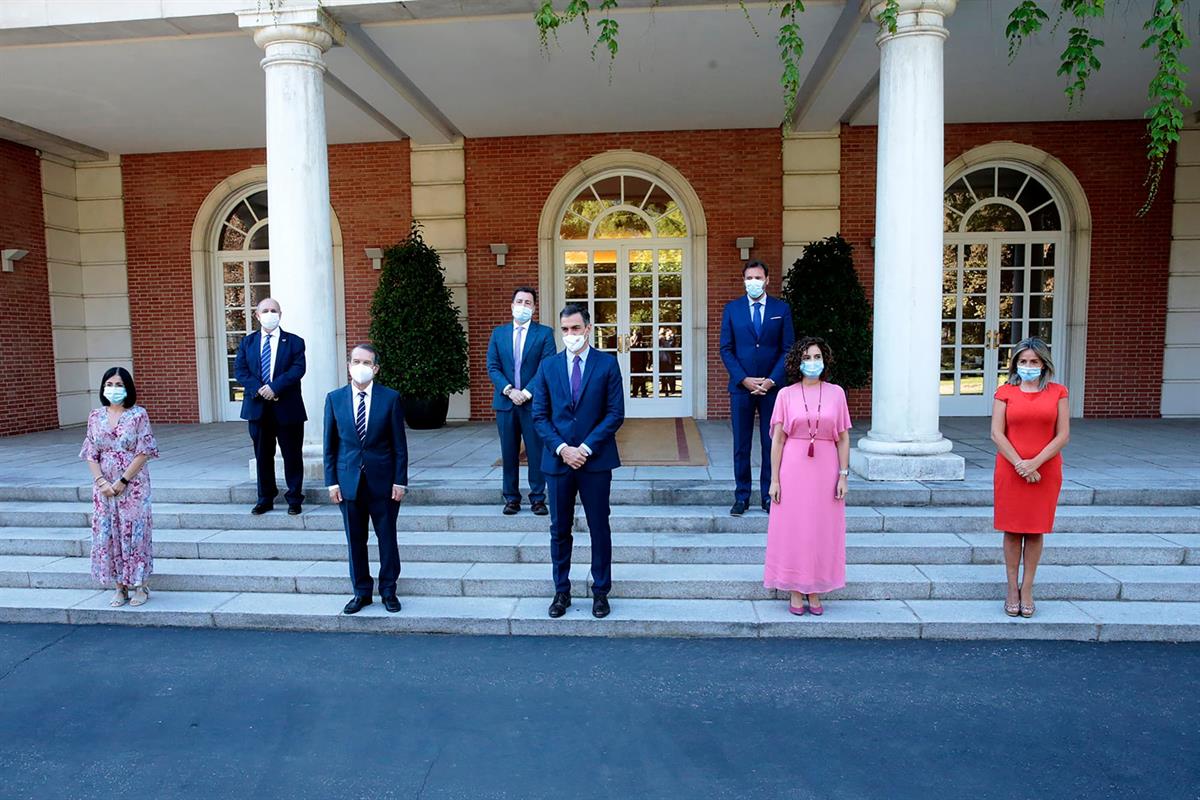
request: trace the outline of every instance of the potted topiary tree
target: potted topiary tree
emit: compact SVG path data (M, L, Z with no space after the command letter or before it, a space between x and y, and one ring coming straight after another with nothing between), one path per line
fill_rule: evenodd
M864 388L869 380L872 358L871 307L854 269L851 244L836 234L826 239L810 243L785 276L782 293L791 308L797 338L807 335L823 337L829 344L834 354L834 362L829 370L834 381L845 388Z
M380 353L380 381L401 393L407 424L414 429L435 429L445 424L450 396L467 388L469 384L467 342L450 290L447 286L438 253L423 241L419 223L415 222L405 240L385 251L379 282L371 305L370 337Z

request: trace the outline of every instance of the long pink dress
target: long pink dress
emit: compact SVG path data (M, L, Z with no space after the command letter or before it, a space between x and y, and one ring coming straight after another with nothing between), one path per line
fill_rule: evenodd
M151 489L148 463L138 473L130 484L115 498L105 497L94 485L91 560L92 576L99 583L110 586L118 582L127 586L144 585L153 571ZM98 462L103 476L111 482L118 479L137 455L143 454L155 459L159 454L146 411L136 405L123 413L114 429L109 427L106 408L94 409L89 416L86 435L80 454L80 459Z
M764 576L764 585L769 588L806 593L826 593L845 586L845 502L835 498L839 467L836 443L841 433L852 427L844 390L830 382L807 388L798 383L782 389L777 397L771 421L772 432L781 424L788 437L784 444L780 473L780 500L770 507ZM809 458L810 427L816 430L813 456Z

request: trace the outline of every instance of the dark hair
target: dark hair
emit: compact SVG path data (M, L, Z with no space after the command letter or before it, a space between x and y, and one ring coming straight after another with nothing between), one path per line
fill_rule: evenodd
M811 346L816 345L820 350L824 364L824 368L819 376L819 380L827 380L833 359L832 352L828 344L822 337L804 336L795 343L789 351L786 357L785 364L786 378L789 383L799 383L803 377L801 366L804 354Z
M515 300L518 293L528 293L532 295L535 304L537 303L538 297L536 289L526 286L518 286L513 290L512 300Z
M103 406L109 406L110 402L104 394L104 387L106 382L115 375L119 376L124 385L126 392L126 397L123 403L123 407L127 409L132 408L136 401L136 389L131 375L125 368L119 367L112 367L105 371L100 382L100 401Z
M760 260L749 260L743 266L742 272L743 277L750 268L760 268L764 271L764 275L768 278L770 273L767 264Z
M579 303L567 303L563 308L559 315L560 321L565 318L577 314L581 315L585 326L591 324L591 319L590 314L586 305Z
M348 354L348 361L354 349L361 349L369 352L372 354L376 366L380 366L380 359L378 351L370 342L362 342L353 346Z

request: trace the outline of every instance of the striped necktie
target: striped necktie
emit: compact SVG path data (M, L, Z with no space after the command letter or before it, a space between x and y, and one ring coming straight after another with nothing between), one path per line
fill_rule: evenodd
M365 405L366 391L359 391L358 394L359 401L357 407L355 419L355 424L360 441L365 441L366 431L366 410Z
M270 342L272 334L266 332L261 353L261 374L263 383L269 382L271 378L271 346Z

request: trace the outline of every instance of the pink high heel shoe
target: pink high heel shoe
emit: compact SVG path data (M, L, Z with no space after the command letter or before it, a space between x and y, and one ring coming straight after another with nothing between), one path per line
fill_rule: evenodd
M823 605L814 606L810 603L808 607L808 612L815 616L821 616L823 613Z
M789 600L789 612L794 615L799 616L803 616L805 613L805 607L803 601L800 606L791 605Z

